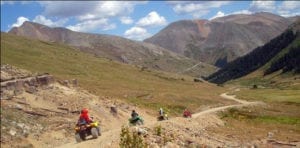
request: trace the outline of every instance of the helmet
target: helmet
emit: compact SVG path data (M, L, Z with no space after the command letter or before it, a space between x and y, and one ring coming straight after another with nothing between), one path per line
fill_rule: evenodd
M88 109L84 108L85 109L82 109L81 113L83 114L87 114L88 113Z

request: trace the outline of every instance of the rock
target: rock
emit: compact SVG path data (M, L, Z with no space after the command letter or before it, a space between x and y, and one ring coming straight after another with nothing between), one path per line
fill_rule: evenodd
M267 135L269 139L272 139L274 135L274 133L270 132L268 132L268 135Z
M25 125L24 123L17 123L17 126L22 129L26 126Z
M137 134L140 135L146 135L147 134L147 130L140 127L135 127L135 132L139 133Z
M14 94L15 94L13 90L3 90L5 91L0 90L2 91L1 94L1 99L4 99L9 100L13 98Z
M27 86L29 87L25 87L25 91L28 93L32 94L36 92L37 91L35 86Z
M23 108L21 105L17 104L15 105L15 109L22 110Z
M9 133L11 136L15 136L17 132L15 130L11 129L10 129Z
M44 75L42 76L37 76L36 78L39 85L49 85L49 84L54 82L53 76L49 75Z

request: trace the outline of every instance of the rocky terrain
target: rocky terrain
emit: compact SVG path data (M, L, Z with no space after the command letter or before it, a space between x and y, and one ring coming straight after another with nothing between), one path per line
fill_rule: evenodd
M158 46L148 43L140 42L131 40L116 36L110 35L92 34L77 32L72 31L65 28L53 28L43 25L31 22L24 22L22 26L12 28L8 33L13 34L20 36L24 36L31 39L35 39L47 42L54 42L69 45L78 49L84 52L90 53L97 57L103 57L108 59L125 63L153 69L171 72L181 72L188 68L193 66L197 64L194 68L184 73L189 74L194 76L209 75L217 69L213 66L205 63L201 63L175 53Z
M280 34L294 21L297 19L293 18L286 18L269 13L257 13L249 15L243 14L231 15L210 20L183 20L172 23L158 33L143 41L157 45L180 54L202 62L213 64L220 67L224 66L229 62L250 52L257 47L261 46Z

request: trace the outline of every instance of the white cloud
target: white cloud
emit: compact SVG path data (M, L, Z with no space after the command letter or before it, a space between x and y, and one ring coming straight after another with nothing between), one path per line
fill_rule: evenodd
M209 13L212 8L219 8L230 3L230 1L193 1L191 2L169 2L169 4L173 6L173 9L175 13L180 14L185 14L191 15L195 18L198 18L205 15Z
M131 17L121 17L120 20L122 24L124 24L128 25L133 23L133 19L132 21Z
M300 9L300 2L298 1L283 1L281 7L280 5L280 9L286 9L291 10Z
M136 40L140 40L140 41L145 39L146 38L150 37L151 35L146 29L139 27L134 27L130 28L131 29L125 31L124 36L127 38Z
M282 16L287 17L291 16L300 15L300 2L298 1L283 1L281 5L278 8L278 14L280 14Z
M50 19L47 19L45 16L39 15L35 17L33 21L34 22L38 23L52 27L59 27L64 25L67 21L67 19L62 19L55 22Z
M222 17L225 16L225 13L221 12L223 11L218 11L217 14L209 19L210 20L214 19L218 17Z
M241 11L237 11L230 13L226 14L221 11L218 11L216 15L210 18L209 20L212 20L218 17L222 17L230 15L239 14L253 14L253 12L251 12L248 10L239 10Z
M248 10L239 10L241 11L236 11L232 13L229 13L232 14L252 14L254 13ZM229 14L228 14L228 15L229 15Z
M128 16L133 12L136 5L146 4L148 2L142 1L143 2L125 1L57 1L53 2L49 1L42 1L38 3L40 3L44 9L43 15L48 17L54 16L61 19L61 18L74 19L79 22L75 25L71 25L66 27L75 31L92 31L97 29L106 30L110 30L116 28L116 24L108 23L110 19L118 18L121 22L125 24L130 24L134 21Z
M264 11L267 12L271 12L275 10L275 1L252 1L252 4L251 2L249 10L252 12L260 12Z
M80 20L96 19L101 18L115 17L126 16L132 13L136 4L145 4L145 2L141 2L119 1L57 1L53 2L47 1L43 1L39 3L45 8L44 14L48 16L69 17L74 17Z
M114 24L110 24L108 21L108 19L99 19L97 20L90 20L79 23L75 25L70 25L65 28L67 28L74 31L85 32L93 31L99 28L102 30L110 30L116 28L116 25Z
M29 21L29 19L25 17L21 16L17 18L17 22L11 25L11 27L18 27L22 25L25 21Z
M136 24L138 26L146 27L151 26L162 26L167 24L167 22L165 18L164 17L159 15L156 11L153 11L151 12L146 16L140 19Z

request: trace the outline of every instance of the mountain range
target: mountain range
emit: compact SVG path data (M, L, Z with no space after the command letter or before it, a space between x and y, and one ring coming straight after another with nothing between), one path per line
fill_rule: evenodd
M69 30L65 28L53 28L43 25L37 23L29 22L25 22L19 27L15 27L11 29L8 33L26 37L31 39L35 39L44 41L49 42L54 42L66 44L74 47L81 50L81 51L86 52L93 54L97 57L102 57L121 62L134 65L138 65L147 68L166 71L176 73L184 73L195 76L206 76L210 74L216 70L216 67L205 63L199 62L175 53L158 46L148 43L130 40L125 38L120 37L111 35L95 34L76 32ZM186 69L192 67L194 68L188 71Z
M138 65L144 68L148 68L175 73L182 73L198 77L202 76L206 77L216 71L220 67L225 67L230 62L249 53L258 47L263 45L282 33L294 22L300 17L298 16L286 18L274 14L263 12L252 14L238 14L221 17L210 20L183 20L172 23L158 33L150 38L144 40L144 42L130 40L122 37L102 34L95 34L76 32L63 28L53 28L43 25L31 22L25 22L19 27L12 28L8 33L48 42L55 42L65 44L76 48L84 52L90 53L97 57L102 57L127 64Z
M220 67L224 67L229 62L250 52L257 47L263 45L280 34L294 21L299 17L286 18L274 14L263 12L252 14L238 14L221 17L210 20L183 20L172 23L150 38L144 40L145 42L152 43L190 58Z

